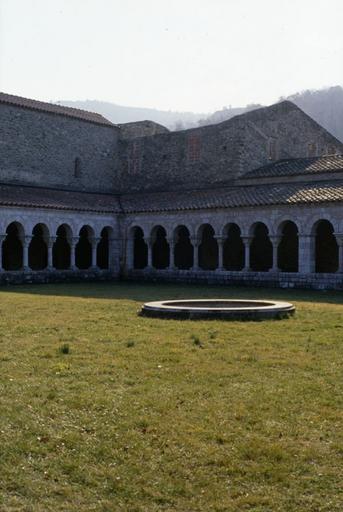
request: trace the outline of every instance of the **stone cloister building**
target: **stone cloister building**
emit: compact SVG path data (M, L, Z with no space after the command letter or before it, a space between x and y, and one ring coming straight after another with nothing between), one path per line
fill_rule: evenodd
M343 289L343 145L291 102L284 102L239 116L217 125L175 132L149 121L116 126L97 114L0 93L0 282L38 282L114 278L198 281L278 286Z

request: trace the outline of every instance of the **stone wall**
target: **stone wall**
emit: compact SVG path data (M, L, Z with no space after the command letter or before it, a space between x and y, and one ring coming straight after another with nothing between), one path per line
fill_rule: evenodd
M152 121L146 120L144 121L132 122L120 124L116 125L120 128L120 139L132 139L140 137L151 136L158 134L165 133L169 133L168 129L162 125Z
M0 182L11 183L29 184L45 187L59 187L64 189L113 192L118 188L117 177L117 154L118 128L93 123L52 113L32 110L5 104L0 104L0 139L1 143L0 160Z
M121 190L126 191L161 190L175 190L187 187L204 187L225 182L229 182L249 171L278 159L287 158L307 157L309 152L309 144L315 144L317 156L325 154L329 151L343 153L343 145L298 108L290 102L284 102L273 106L250 112L219 124L193 129L128 140L120 142L120 176Z

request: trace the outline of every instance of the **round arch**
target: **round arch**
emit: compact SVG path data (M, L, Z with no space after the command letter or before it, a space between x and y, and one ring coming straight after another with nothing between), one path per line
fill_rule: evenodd
M298 236L299 230L297 225L294 221L288 220L284 220L278 225L277 234L280 238L278 249L278 257L277 261L279 270L283 272L298 272L299 264L299 241Z
M211 224L202 224L198 230L199 250L199 267L204 270L215 270L218 266L218 245L217 241L215 237L215 231Z
M244 263L245 253L244 244L241 237L241 230L238 224L234 223L227 223L222 232L223 234L223 266L226 270L235 271L239 271L243 269L245 262Z
M167 233L165 228L160 225L156 225L151 231L152 255L152 266L157 269L165 269L169 267L170 255L169 244L167 240Z
M272 267L273 261L273 247L269 237L269 232L268 228L266 224L262 222L256 222L251 226L250 231L252 238L250 249L250 266L251 270L256 271L268 271Z
M56 239L53 246L53 267L58 270L62 270L69 269L71 264L71 248L70 244L72 237L72 229L68 224L64 223L59 226L56 230Z
M42 223L38 223L33 227L32 232L32 236L28 251L29 267L33 270L42 270L46 268L48 264L48 250L49 230L47 226Z
M79 234L79 239L76 245L75 250L75 263L77 268L84 270L90 268L92 264L92 244L91 242L94 237L94 230L90 225L85 225L80 228Z
M312 235L314 235L314 242L313 246L314 252L315 272L322 273L332 273L338 271L338 245L335 237L333 224L329 220L323 219L319 219L313 226L312 231Z
M13 271L22 269L23 265L23 241L25 234L24 228L22 224L16 221L9 223L6 229L6 236L2 246L2 265L3 269L9 271Z
M189 229L184 225L180 225L175 228L173 233L174 241L174 261L175 267L179 269L184 270L190 269L193 265L194 259L194 253L193 246L191 242L191 237Z

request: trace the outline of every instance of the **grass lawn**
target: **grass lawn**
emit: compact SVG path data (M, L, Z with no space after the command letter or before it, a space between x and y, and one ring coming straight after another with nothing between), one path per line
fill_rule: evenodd
M241 288L147 284L107 283L8 287L0 290L0 511L65 512L101 511L258 512L331 512L343 510L343 293L261 290ZM181 297L194 298L219 297L281 298L296 303L297 311L295 318L260 322L188 321L152 319L136 316L142 301Z

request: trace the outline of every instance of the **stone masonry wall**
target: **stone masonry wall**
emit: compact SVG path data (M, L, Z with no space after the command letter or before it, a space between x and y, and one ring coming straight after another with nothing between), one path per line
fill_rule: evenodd
M343 152L343 145L298 108L290 102L284 102L273 106L257 110L216 125L123 141L120 144L120 182L122 191L170 189L176 190L188 187L202 187L231 181L249 171L278 159L287 158L308 157L309 145L315 143L317 156L325 154L329 151Z
M117 144L119 131L116 127L104 126L51 113L40 112L0 103L0 181L4 182L36 185L46 187L59 187L67 189L112 192L118 188L116 172L117 164Z

